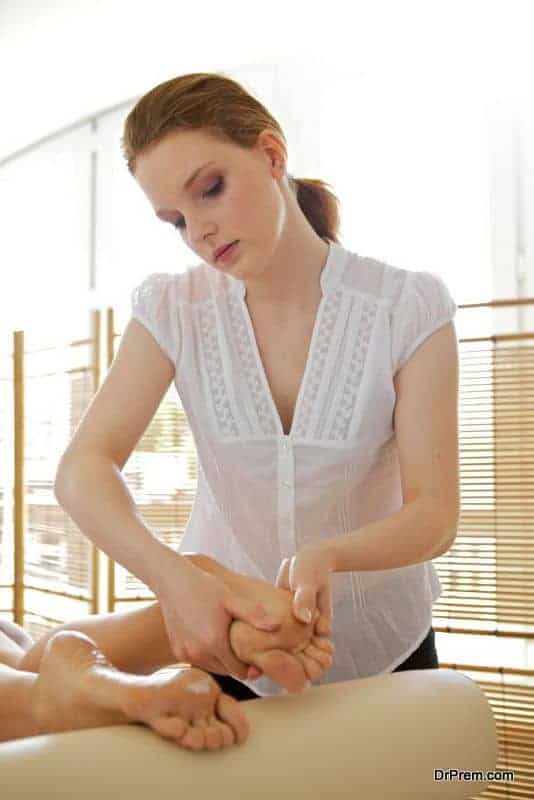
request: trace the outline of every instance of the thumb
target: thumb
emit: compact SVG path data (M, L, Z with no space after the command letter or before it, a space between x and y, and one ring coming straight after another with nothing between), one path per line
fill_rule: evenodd
M303 622L308 623L312 621L316 607L316 591L314 587L304 585L306 586L299 586L295 592L293 603L293 609L296 617Z
M270 631L277 630L280 626L280 621L259 603L233 593L229 592L225 595L224 606L233 618L246 622L261 630Z

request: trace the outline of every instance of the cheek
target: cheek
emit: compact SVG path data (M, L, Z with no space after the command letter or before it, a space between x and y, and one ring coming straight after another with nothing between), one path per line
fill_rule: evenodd
M275 191L263 186L259 188L256 184L242 187L236 194L232 204L238 229L244 223L258 230L262 229L272 235L279 226L282 213L280 198L276 195Z
M257 208L257 203L252 200L257 196L257 191L246 181L239 184L228 198L231 206L232 215L238 222L254 218Z

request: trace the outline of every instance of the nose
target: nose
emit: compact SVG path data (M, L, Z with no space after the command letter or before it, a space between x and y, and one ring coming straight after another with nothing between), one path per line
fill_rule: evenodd
M200 220L196 225L193 223L188 227L190 241L195 250L205 252L209 250L210 254L214 247L215 236L215 232L213 229L213 225L204 223Z

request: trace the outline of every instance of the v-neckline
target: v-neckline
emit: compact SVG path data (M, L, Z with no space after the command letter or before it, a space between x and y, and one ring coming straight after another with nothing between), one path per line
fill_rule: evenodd
M285 434L280 414L276 405L266 373L264 364L260 353L254 328L248 307L246 303L244 293L241 299L244 313L252 342L257 366L260 373L266 395L269 401L280 434L287 438L291 438L295 427L300 408L309 370L313 359L314 350L325 298L325 288L321 286L322 293L317 310L308 349L304 370L294 406L289 433ZM324 266L322 274L326 271Z
M271 390L259 349L255 331L246 301L246 284L240 279L236 279L236 286L251 339L257 368L263 384L265 395L271 408L280 435L286 438L291 438L295 429L315 352L318 333L320 326L324 308L324 303L332 272L343 250L341 246L330 239L323 237L329 246L327 257L319 277L321 296L315 318L307 354L304 370L294 406L289 433L285 433L282 421Z

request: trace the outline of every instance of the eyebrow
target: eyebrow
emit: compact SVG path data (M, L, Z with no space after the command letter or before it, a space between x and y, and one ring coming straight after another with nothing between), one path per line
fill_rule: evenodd
M185 183L182 190L183 191L187 190L191 185L194 181L198 175L203 169L216 161L212 160L205 163L196 169L190 176ZM159 209L155 212L157 217L161 218L161 213L172 213L172 209Z

